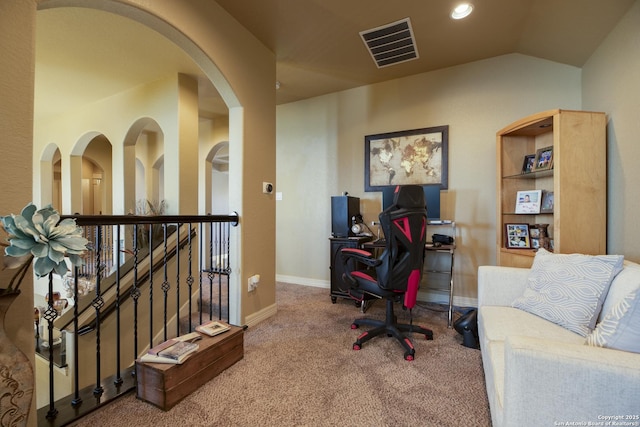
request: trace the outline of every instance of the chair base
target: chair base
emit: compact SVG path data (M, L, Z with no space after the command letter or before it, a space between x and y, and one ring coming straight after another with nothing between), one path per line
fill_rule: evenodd
M386 317L384 321L365 318L355 320L351 325L352 329L356 329L363 324L374 328L361 334L353 345L353 350L360 350L363 344L375 337L384 334L395 337L405 350L404 356L405 360L413 360L415 357L415 350L411 341L404 333L419 333L424 335L427 340L433 340L433 332L429 329L417 325L403 324L398 324L394 312L392 299L386 299Z

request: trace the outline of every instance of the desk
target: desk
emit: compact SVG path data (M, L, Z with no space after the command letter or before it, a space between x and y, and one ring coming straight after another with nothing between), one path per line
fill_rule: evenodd
M456 245L454 240L454 243L447 245L435 246L432 242L428 242L426 246L425 264L423 270L423 281L426 285L427 290L438 292L446 292L448 297L448 328L452 327L454 281L453 271ZM431 237L434 234L444 234L456 238L456 225L454 221L448 220L429 220L427 225L428 233Z
M345 271L345 267L342 260L341 249L346 248L362 248L365 243L370 241L372 237L364 236L356 237L334 237L330 238L330 277L331 291L330 295L333 303L336 303L338 297L346 298L350 298L347 292L342 290L347 286L343 284L342 276ZM354 261L350 260L349 269L357 269L353 266ZM363 313L366 309L366 304L360 305Z

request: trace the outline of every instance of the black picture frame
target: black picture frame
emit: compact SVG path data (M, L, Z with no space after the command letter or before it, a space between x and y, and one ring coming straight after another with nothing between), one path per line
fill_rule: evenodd
M521 173L524 174L530 173L534 171L535 162L536 156L536 154L531 154L529 155L525 155L524 158L522 169Z
M386 187L401 185L437 185L442 189L448 189L448 125L370 135L365 136L365 192L381 191Z

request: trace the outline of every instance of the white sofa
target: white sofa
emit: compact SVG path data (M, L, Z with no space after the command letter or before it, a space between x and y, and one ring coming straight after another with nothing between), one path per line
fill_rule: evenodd
M530 269L489 266L480 266L478 273L478 332L493 427L580 425L640 425L640 354L587 345L585 337L520 309L511 307L513 301L522 296L527 284ZM612 281L597 322L624 297L640 286L640 265L625 261L623 269ZM613 424L621 421L629 424Z

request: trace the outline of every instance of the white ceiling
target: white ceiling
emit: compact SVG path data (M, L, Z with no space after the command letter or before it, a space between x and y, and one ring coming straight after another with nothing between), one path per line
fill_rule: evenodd
M474 13L465 20L455 21L449 18L450 11L459 0L216 0L220 5L276 54L277 79L281 84L276 96L279 104L510 53L521 53L574 66L581 67L636 0L476 0ZM133 21L105 12L82 8L59 8L39 11L37 15L36 54L36 116L62 111L177 72L198 76L201 81L201 108L204 115L225 114L225 107L215 90L195 64L171 42L153 31ZM361 31L387 24L407 17L411 19L420 59L380 69L375 66L359 35Z

